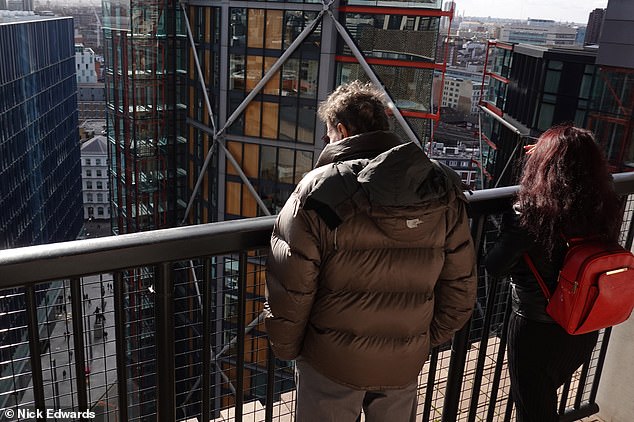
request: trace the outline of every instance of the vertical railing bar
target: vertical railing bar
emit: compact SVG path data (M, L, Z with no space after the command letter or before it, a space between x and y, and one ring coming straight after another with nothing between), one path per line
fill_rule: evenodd
M452 422L456 420L458 411L464 370L468 348L471 319L462 328L456 332L452 340L450 361L445 392L445 397L443 407L442 422ZM485 216L481 215L476 219L472 219L471 232L474 244L479 246L481 242L483 228Z
M173 289L171 278L171 263L164 262L157 265L156 308L156 337L157 361L158 365L156 373L157 381L157 421L176 421L175 400L174 324Z
M206 422L210 420L210 409L211 387L210 383L211 365L211 297L212 293L210 271L211 273L211 265L210 258L206 257L203 262L203 294L202 298L203 302L203 352L202 375L202 421Z
M127 359L126 346L127 344L125 326L126 328L125 297L124 298L125 291L124 280L122 272L118 271L113 274L115 332L116 350L117 380L117 391L120 420L124 421L128 421L128 401L127 378Z
M563 387L562 392L560 399L559 407L558 411L559 415L563 415L565 412L571 385L571 381L570 379L565 382Z
M513 411L513 407L514 403L511 395L509 394L506 401L505 413L504 418L504 422L511 422L512 413Z
M466 360L471 319L470 318L463 328L455 333L451 345L451 350L450 361L447 378L447 382L445 390L445 397L443 405L442 422L455 422L457 419L463 376L464 376L464 368Z
M85 355L84 333L84 329L90 330L90 327L83 327L84 316L83 313L83 297L81 281L78 277L70 280L71 300L72 307L73 335L75 361L76 383L78 392L78 406L81 411L88 410L88 399L87 392L86 371L88 368Z
M247 252L244 250L239 253L239 271L238 302L237 352L236 361L237 363L236 374L237 379L236 381L235 422L242 422L243 417L244 387L243 389L244 366L245 334L246 314L246 283L247 261Z
M604 331L602 339L602 343L597 364L589 399L589 403L592 404L596 402L596 398L598 391L599 384L601 376L607 353L608 344L612 329L611 327L606 327Z
M579 380L577 391L575 396L574 409L578 409L581 407L581 403L583 396L587 379L589 372L591 357L585 362L582 368Z
M489 409L487 415L487 422L493 422L497 398L498 389L499 387L506 348L509 318L511 314L511 294L507 294L507 298L504 318L503 323L503 330L500 339L500 343L496 359L496 365L493 379L491 387L491 393L489 403ZM509 393L509 400L511 400L511 393Z
M268 358L267 367L267 376L266 397L265 422L272 422L273 420L274 392L275 394L275 370L276 368L275 357L269 342L268 344L267 353Z
M26 313L28 328L31 372L34 398L35 405L35 409L44 411L45 407L44 383L42 371L41 352L39 333L39 323L38 318L36 293L34 284L28 284L25 288ZM41 421L46 419L37 419Z
M436 346L436 348L432 349L429 360L429 368L428 377L426 385L425 395L425 399L423 411L423 422L429 422L430 418L432 403L436 374L438 363L439 350Z
M501 281L497 279L493 279L491 287L488 293L487 304L482 330L482 337L480 343L474 377L469 413L468 418L468 422L475 422L476 414L480 396L480 391L482 383L482 377L487 350L490 331L490 327L496 298L498 286Z
M627 225L627 231L623 247L628 250L632 249L632 245L634 237L634 225L631 219ZM621 203L621 208L624 212L622 213L624 219L628 214L627 209L631 194L626 194L622 196ZM626 219L621 222L621 227L626 223ZM630 215L634 214L634 210L630 211ZM634 195L632 200L634 201Z

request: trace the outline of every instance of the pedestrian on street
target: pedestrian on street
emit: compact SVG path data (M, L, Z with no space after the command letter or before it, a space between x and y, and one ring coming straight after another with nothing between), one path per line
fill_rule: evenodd
M67 373L65 369L64 369L62 373L64 381L66 379Z

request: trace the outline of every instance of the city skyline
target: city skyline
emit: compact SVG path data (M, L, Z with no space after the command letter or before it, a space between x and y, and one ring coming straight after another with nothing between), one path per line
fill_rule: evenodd
M581 0L574 2L567 0L493 0L486 2L478 0L456 0L456 16L486 17L516 19L550 19L562 22L571 22L583 24L587 23L590 12L597 8L606 8L608 0Z

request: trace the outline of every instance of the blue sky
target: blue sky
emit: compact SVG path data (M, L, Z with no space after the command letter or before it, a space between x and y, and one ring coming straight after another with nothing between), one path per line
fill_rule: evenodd
M587 23L589 13L596 8L605 8L609 0L487 0L455 0L457 11L460 15L471 16L477 16L522 19L532 18L541 19L552 19L558 21L566 22Z

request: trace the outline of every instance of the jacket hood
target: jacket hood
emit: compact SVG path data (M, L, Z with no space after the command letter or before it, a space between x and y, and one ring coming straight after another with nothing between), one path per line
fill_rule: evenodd
M316 168L327 164L362 158L371 159L384 152L403 143L399 137L393 133L388 131L374 131L348 137L340 141L331 143L326 145L319 157L315 166Z
M336 227L360 210L367 212L373 208L421 206L431 201L447 202L455 197L452 192L462 195L460 179L454 171L429 159L421 149L412 142L391 146L398 137L388 132L379 133L391 135L382 143L384 151L373 157L381 142L373 143L368 154L372 158L363 158L363 142L355 142L350 138L335 144L328 145L317 162L323 161L322 166L309 173L307 183L302 183L299 194L304 209L314 209L331 229ZM335 157L348 158L344 161L332 162ZM378 132L363 135L378 135Z

